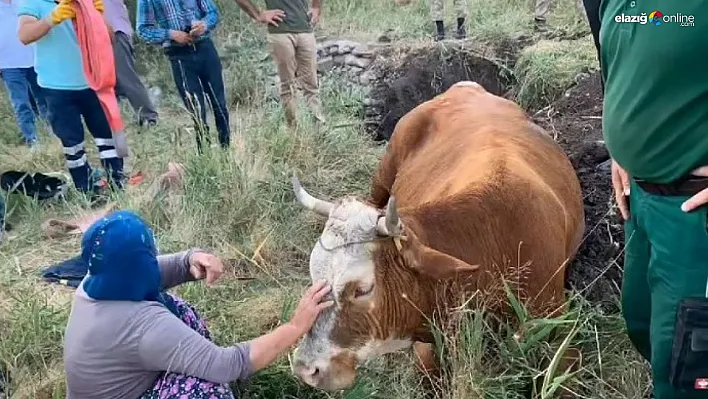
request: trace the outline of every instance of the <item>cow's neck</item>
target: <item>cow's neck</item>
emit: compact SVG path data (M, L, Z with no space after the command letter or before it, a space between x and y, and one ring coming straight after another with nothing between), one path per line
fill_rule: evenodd
M425 319L431 317L436 304L436 288L437 283L421 275L405 263L402 255L398 250L393 242L382 244L375 255L376 261L376 280L380 297L376 300L380 304L376 311L375 318L379 319L380 330L376 334L383 339L390 338L393 331L405 333L409 336L413 335L415 340L430 339Z
M470 283L437 281L416 271L410 266L406 264L403 256L397 249L394 243L386 243L381 245L376 254L377 273L376 281L381 297L376 301L380 304L374 317L379 320L380 331L375 334L381 339L391 338L390 331L405 332L407 336L412 336L414 341L432 343L434 339L429 321L446 324L446 319L451 316L448 309L460 306L468 297L474 285Z

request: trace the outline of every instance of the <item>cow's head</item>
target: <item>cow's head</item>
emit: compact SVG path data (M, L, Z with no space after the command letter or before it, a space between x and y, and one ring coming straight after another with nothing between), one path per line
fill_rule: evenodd
M297 198L306 208L328 218L321 236L311 252L310 273L313 281L324 279L331 285L334 305L321 313L311 331L307 334L295 353L292 365L294 373L309 385L327 390L345 389L353 384L358 366L370 358L403 349L411 345L415 337L425 333L425 318L431 316L433 304L432 288L439 278L445 278L477 268L466 263L421 244L412 228L404 225L398 215L395 198L391 197L384 211L350 197L333 203L314 198L303 189L295 177L292 181Z

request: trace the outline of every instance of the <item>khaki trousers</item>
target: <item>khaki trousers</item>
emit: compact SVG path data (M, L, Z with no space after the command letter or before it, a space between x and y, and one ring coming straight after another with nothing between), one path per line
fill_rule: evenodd
M534 16L536 20L542 21L546 21L548 13L550 9L553 0L536 0L535 5ZM575 0L575 5L578 12L582 18L586 18L586 14L584 6L582 0Z
M445 0L430 0L430 16L433 21L440 21L444 20ZM453 4L455 11L456 18L466 18L467 14L467 0L453 0Z
M547 17L552 1L553 0L536 0L535 5L534 16L536 20L542 21L546 21Z
M295 125L297 105L294 96L295 88L297 85L302 89L307 103L318 120L324 121L320 107L317 68L317 53L315 37L313 33L279 33L268 35L268 40L273 58L276 64L280 81L280 97L285 109L286 122L291 126Z

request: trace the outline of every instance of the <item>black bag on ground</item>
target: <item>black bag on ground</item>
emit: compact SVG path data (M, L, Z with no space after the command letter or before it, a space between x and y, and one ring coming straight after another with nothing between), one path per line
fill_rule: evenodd
M88 266L80 255L79 255L72 258L47 267L42 273L42 278L49 283L56 283L68 286L76 289L88 272Z
M679 303L677 311L675 332L672 351L670 375L671 384L676 388L689 391L704 390L708 393L708 298L686 298Z
M56 177L46 175L42 173L34 173L18 171L8 171L0 175L0 188L8 192L19 192L31 197L35 197L41 200L54 198L62 194L65 190L66 182Z

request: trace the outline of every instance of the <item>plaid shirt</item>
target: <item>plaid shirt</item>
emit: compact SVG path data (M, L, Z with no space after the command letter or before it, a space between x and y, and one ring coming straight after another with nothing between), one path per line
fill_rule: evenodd
M184 9L183 0L138 0L136 22L136 31L138 36L147 43L167 45L174 44L170 38L169 30L185 31L192 18L189 11ZM208 37L210 32L215 29L219 21L218 10L213 0L194 0L197 6L193 18L204 21L208 30L199 39Z

